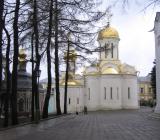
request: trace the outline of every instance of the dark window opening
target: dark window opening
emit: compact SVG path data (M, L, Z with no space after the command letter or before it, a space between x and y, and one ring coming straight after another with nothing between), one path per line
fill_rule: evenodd
M112 90L112 86L110 89L110 99L113 99L113 96L112 93L113 95Z

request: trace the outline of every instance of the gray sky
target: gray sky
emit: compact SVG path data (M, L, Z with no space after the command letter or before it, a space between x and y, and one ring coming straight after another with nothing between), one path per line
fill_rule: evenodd
M122 8L121 2L117 3L115 7L113 7L111 11L113 15L111 19L111 26L115 28L119 33L120 39L119 50L120 54L119 57L122 63L126 63L133 66L138 70L136 71L140 71L140 76L146 76L151 70L153 65L154 57L155 59L154 38L154 34L153 32L149 32L154 26L154 21L155 17L158 7L150 7L143 11L144 7L148 5L148 1L151 1L149 0L128 0L132 2L129 5L124 8L126 9ZM103 2L100 8L104 9L112 2L117 0L102 0ZM46 77L46 67L41 67L42 71L41 78L42 79ZM107 24L107 19L106 21L103 25Z
M147 75L151 70L153 65L154 57L155 59L154 38L154 32L149 32L154 26L154 21L156 13L158 8L153 6L148 8L144 11L143 10L146 5L147 5L149 0L132 0L132 4L131 2L125 9L122 8L120 3L116 4L118 5L112 9L113 16L112 17L111 22L111 26L112 26L117 29L118 32L121 40L119 45L120 59L123 63L127 63L136 67L137 70L140 71L140 75L143 76ZM107 5L108 0L103 0L104 4L101 6L104 7ZM114 0L111 0L108 2L112 1Z

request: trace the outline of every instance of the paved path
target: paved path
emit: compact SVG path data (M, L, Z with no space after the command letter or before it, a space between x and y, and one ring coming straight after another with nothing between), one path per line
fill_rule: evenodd
M89 112L89 114L85 115L82 114L65 116L58 118L42 122L37 125L33 124L15 128L0 132L0 140L160 140L160 120L154 119L148 115L151 114L151 110L145 109L139 110L127 110L111 111L107 111Z

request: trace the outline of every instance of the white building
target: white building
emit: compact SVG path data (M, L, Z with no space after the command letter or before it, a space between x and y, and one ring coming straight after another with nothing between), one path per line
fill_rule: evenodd
M155 47L156 63L156 86L157 84L156 89L156 101L157 99L156 104L155 113L160 113L160 12L158 12L157 11L155 20L154 25L155 41Z
M73 47L70 53L69 73L68 90L68 112L83 111L85 105L89 111L101 110L124 109L135 109L139 108L138 101L138 91L137 72L134 67L127 64L122 64L119 58L119 43L120 39L117 30L107 25L104 29L100 31L98 36L99 48L99 61L97 64L86 67L82 76L75 74L76 53ZM60 80L61 89L60 87L61 99L61 108L63 112L64 100L64 77Z

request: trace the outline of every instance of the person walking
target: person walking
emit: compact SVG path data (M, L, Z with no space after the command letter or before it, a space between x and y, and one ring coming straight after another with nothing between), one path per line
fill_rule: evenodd
M87 114L87 106L84 106L84 114Z

